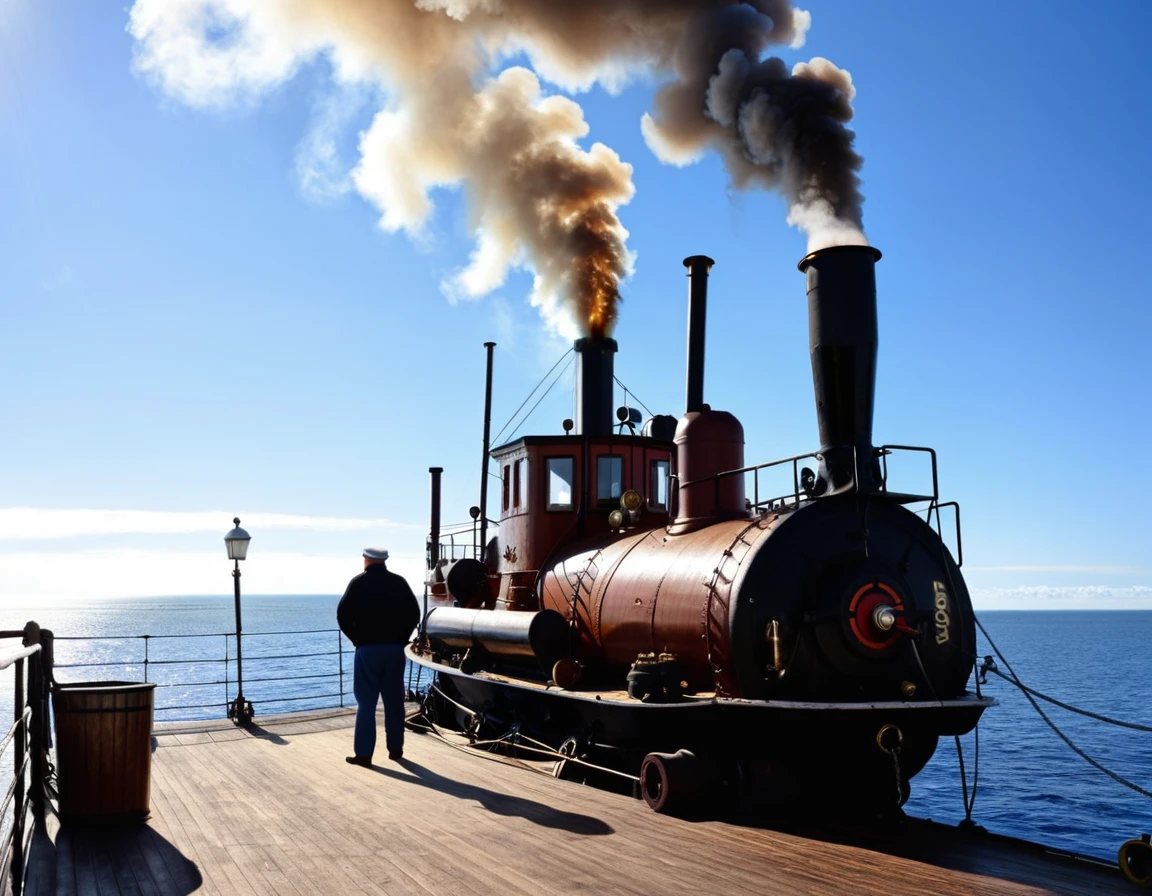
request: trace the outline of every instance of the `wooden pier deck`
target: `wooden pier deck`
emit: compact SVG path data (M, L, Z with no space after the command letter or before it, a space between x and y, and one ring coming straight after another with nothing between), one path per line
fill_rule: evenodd
M64 827L37 841L29 893L45 896L107 894L395 894L399 896L556 896L574 894L661 896L716 894L893 894L1007 894L1022 896L1134 893L1116 870L989 842L963 843L914 828L897 837L818 837L723 821L689 821L654 814L640 801L575 784L459 749L434 736L408 734L401 762L379 761L371 770L344 763L351 746L350 712L259 719L248 731L221 722L158 726L153 755L151 817L148 824L127 829Z

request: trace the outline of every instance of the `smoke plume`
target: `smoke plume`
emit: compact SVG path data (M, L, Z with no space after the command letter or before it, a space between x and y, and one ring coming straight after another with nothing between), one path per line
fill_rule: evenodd
M845 126L854 115L850 103L855 94L850 75L820 56L789 70L780 58L761 58L766 47L780 41L770 18L744 4L701 12L678 45L673 62L676 79L663 86L656 95L656 115L645 115L641 125L649 146L661 160L677 164L691 163L709 146L719 152L736 187L745 189L756 185L781 191L789 205L788 220L808 235L809 251L837 244L867 244L862 225L862 197L858 172L863 160L853 149L854 133Z
M814 243L861 242L858 158L852 151L850 77L821 58L787 71L779 60L761 58L769 44L801 44L810 19L786 0L583 0L579 4L552 0L135 0L128 28L136 41L135 67L171 95L198 107L253 101L319 59L327 60L339 89L369 85L379 91L382 107L362 136L351 185L378 208L383 229L420 235L432 211L435 188L463 184L476 243L470 262L444 285L450 296L475 297L499 287L513 266L529 267L535 274L532 301L562 334L611 332L621 283L633 264L617 210L633 196L632 169L604 144L580 147L589 129L573 99L544 93L540 78L571 92L599 83L613 90L641 72L673 72L674 78L657 94L655 114L642 121L645 137L660 159L684 164L711 147L721 152L735 185L780 188L789 202L789 217ZM332 169L332 137L326 130L304 141L298 165L311 192L324 194L321 174ZM515 66L489 77L504 58L525 53L533 70ZM330 129L339 115L320 114L318 128Z

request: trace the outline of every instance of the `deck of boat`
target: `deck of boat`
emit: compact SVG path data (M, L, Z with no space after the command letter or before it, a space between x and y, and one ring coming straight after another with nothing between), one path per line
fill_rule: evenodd
M260 719L248 730L217 722L156 726L150 819L146 825L120 829L64 826L37 841L28 893L85 896L92 894L398 894L425 896L541 896L545 894L828 894L1089 894L1134 892L1115 869L1021 849L997 840L966 842L936 826L913 826L898 836L805 835L726 821L687 821L653 813L640 801L564 781L454 746L434 736L407 734L404 759L364 769L343 762L351 747L350 711Z

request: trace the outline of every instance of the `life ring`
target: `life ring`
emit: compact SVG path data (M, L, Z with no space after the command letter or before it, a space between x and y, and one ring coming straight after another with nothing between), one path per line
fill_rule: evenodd
M1152 845L1150 835L1145 834L1139 839L1133 839L1125 842L1120 848L1118 854L1118 862L1121 872L1128 881L1139 886L1152 888Z

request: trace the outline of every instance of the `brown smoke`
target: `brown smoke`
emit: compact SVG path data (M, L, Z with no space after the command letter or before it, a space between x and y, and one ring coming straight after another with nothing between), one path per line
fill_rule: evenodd
M543 95L537 75L569 89L621 84L640 71L674 71L676 79L658 93L656 115L642 123L650 144L662 159L683 161L711 146L721 151L736 186L761 185L782 188L790 202L790 220L803 227L859 228L858 157L850 150L851 80L822 59L787 74L777 60L758 61L765 46L798 41L807 27L807 14L793 10L788 0L467 0L136 0L128 29L137 40L136 67L173 95L199 106L253 97L291 78L301 66L321 56L330 60L336 82L378 84L388 99L360 140L361 157L351 183L380 209L382 228L419 234L432 210L431 190L463 183L477 240L471 262L445 285L451 295L476 297L501 285L510 267L525 265L536 273L532 301L561 332L573 319L586 335L609 333L615 317L620 283L632 264L617 209L632 197L631 167L604 145L578 146L588 129L578 105L568 98ZM485 74L501 57L525 52L536 74L515 66L490 79Z

